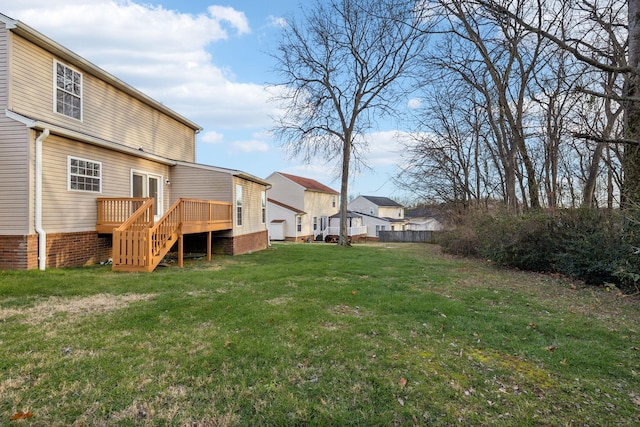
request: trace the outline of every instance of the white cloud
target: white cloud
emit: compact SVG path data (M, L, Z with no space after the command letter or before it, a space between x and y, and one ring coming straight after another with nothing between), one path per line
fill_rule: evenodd
M220 133L213 131L209 131L204 133L199 137L199 141L209 144L217 144L221 143L224 139L224 135Z
M420 98L411 98L407 103L407 107L410 109L415 109L420 108L420 107L422 104L422 99Z
M285 18L273 16L271 14L268 18L268 22L269 26L280 28L285 28L288 24Z
M219 23L225 21L229 23L237 30L239 34L249 33L250 31L248 20L243 12L237 11L231 7L213 5L209 6L208 10L212 17Z
M246 141L234 141L231 145L231 150L234 152L248 153L257 152L265 152L269 151L269 146L266 142L259 140L250 140Z
M374 168L382 166L393 166L401 163L401 152L402 148L401 143L402 139L406 137L406 133L394 130L392 131L385 131L373 132L365 136L368 143L368 151L366 154L366 162L370 167Z

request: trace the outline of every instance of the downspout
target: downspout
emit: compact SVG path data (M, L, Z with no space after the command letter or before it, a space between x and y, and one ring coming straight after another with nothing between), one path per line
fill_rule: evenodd
M38 235L38 266L40 270L44 271L46 267L46 233L42 226L42 148L44 140L50 135L50 130L46 127L36 139L35 143L35 174L35 230Z

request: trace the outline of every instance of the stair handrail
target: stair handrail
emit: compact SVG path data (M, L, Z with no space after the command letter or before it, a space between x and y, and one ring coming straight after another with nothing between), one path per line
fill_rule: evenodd
M140 226L142 228L150 228L154 221L154 198L147 198L142 205L133 212L130 217L117 227L113 231L123 231L136 225ZM140 222L138 220L144 217L144 221Z
M167 245L168 242L178 236L180 228L182 225L182 209L183 199L178 199L173 204L164 214L148 231L150 246L150 258L149 271L152 271L171 248L172 245Z

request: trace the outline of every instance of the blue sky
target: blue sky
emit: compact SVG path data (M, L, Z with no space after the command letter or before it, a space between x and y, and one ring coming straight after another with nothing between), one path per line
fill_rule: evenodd
M268 94L267 83L277 82L268 52L273 51L274 43L287 19L299 11L305 0L227 0L222 2L194 0L59 0L0 0L0 12L23 22L202 126L204 130L198 136L196 162L236 169L264 178L275 170L313 178L339 191L340 183L335 171L336 163L318 159L310 165L289 157L269 131L273 125L272 117L279 112ZM350 195L376 195L405 200L406 196L392 185L391 178L398 170L396 165L400 162L396 128L392 126L368 134L369 148L367 158L368 168L350 180Z

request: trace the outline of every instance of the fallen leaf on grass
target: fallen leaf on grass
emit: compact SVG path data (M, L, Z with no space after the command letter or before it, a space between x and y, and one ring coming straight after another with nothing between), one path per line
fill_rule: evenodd
M557 348L556 346L552 345L545 348L545 349L550 352L552 352L556 350Z
M18 412L13 415L10 419L12 421L24 419L28 419L32 417L34 415L29 411L25 412Z
M404 389L407 383L407 379L405 378L400 378L399 382L398 380L398 384L399 384L401 389Z
M327 404L325 400L321 397L319 397L319 399L322 405L326 405Z

